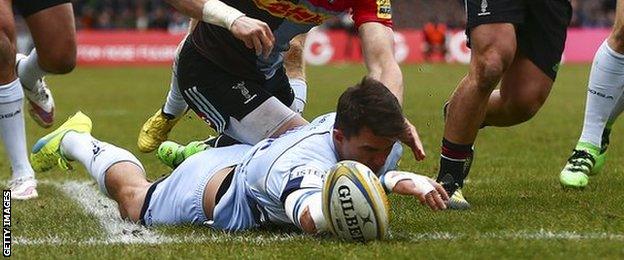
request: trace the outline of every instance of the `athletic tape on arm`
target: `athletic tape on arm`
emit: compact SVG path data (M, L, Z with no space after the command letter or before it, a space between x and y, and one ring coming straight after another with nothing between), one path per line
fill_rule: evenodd
M435 189L431 183L429 182L428 177L416 174L410 172L400 171L390 171L382 176L381 181L385 188L387 192L392 192L393 188L395 187L397 183L403 180L412 180L418 193L425 194L429 193Z
M246 15L238 10L218 0L209 0L203 5L202 16L202 20L207 23L213 24L230 30L231 27L235 20Z

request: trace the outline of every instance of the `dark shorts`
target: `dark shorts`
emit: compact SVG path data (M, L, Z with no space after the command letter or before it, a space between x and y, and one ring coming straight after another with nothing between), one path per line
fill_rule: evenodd
M572 14L572 8L568 0L465 0L467 8L467 25L466 34L470 40L470 29L483 24L500 23L510 23L515 25L517 42L521 52L526 56L549 77L554 80L556 77L559 65L565 45L567 30Z
M72 2L69 0L13 0L13 4L21 15L24 17L27 17L40 11L55 6Z
M231 121L230 117L239 121L262 105L268 100L274 97L278 99L290 113L289 107L294 99L294 94L283 67L278 70L272 78L262 81L241 78L223 69L200 54L191 41L187 40L180 51L178 58L176 73L179 88L189 106L193 110L219 132L223 132L228 128ZM280 113L274 111L276 115Z

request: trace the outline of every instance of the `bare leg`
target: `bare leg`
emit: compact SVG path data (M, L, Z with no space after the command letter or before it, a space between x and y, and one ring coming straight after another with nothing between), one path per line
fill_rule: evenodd
M25 18L32 35L37 51L39 64L44 71L56 74L65 74L71 72L74 68L76 64L76 39L75 24L73 10L71 3L67 3L48 8L31 15Z
M511 65L516 53L516 43L515 30L513 24L484 24L471 29L471 40L472 54L469 72L461 81L450 99L447 111L440 163L440 168L437 181L441 182L449 195L453 195L457 189L463 187L463 181L468 174L473 154L472 147L480 127L485 117L490 96L505 72ZM449 206L453 208L465 208L469 205Z
M446 118L444 135L445 139L458 144L472 144L476 138L477 133L486 113L490 96L507 69L512 64L516 51L516 43L514 27L510 24L485 24L474 28L471 32L472 55L469 73L464 77L451 97Z
M553 80L544 73L532 62L526 57L518 52L518 54L509 68L503 77L500 90L495 90L490 96L487 108L487 113L484 122L485 125L499 126L512 126L526 121L533 117L539 110L547 99L553 84Z
M12 10L11 1L7 0L0 0L0 114L4 115L0 120L0 135L9 158L11 167L12 179L9 184L11 191L11 195L13 199L30 199L38 196L36 189L37 184L34 178L34 172L28 159L27 153L25 129L23 110L23 98L24 94L20 83L16 76L15 69L15 57L16 53L15 44L15 39L16 35Z
M127 162L120 162L110 167L106 172L105 182L107 190L112 199L118 203L120 214L124 218L134 221L139 221L141 211L148 189L153 184L146 180L142 169L133 163Z
M11 0L0 0L0 85L4 85L12 82L16 79L15 68L15 53L16 55L15 43L16 37L14 21L11 4Z
M284 66L292 89L295 96L293 102L290 106L292 110L300 114L303 114L307 99L307 87L305 69L305 62L303 56L303 51L305 44L306 34L300 34L290 41L290 49L285 53L284 62Z
M151 184L146 178L143 167L137 158L128 151L108 143L97 140L87 133L68 132L64 135L60 145L60 151L66 159L79 162L84 166L90 175L98 184L100 191L114 200L118 203L120 213L122 217L135 221L140 220L140 214L147 190Z

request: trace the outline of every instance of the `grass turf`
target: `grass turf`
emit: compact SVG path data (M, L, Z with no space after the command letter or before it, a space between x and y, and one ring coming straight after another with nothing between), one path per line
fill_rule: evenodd
M328 238L304 238L299 236L283 241L262 238L280 236L277 231L257 231L226 235L199 227L160 227L155 230L165 235L208 234L222 238L210 242L148 245L14 245L13 256L26 258L73 257L104 258L149 258L162 257L185 258L258 258L315 258L319 257L340 258L453 258L457 257L476 258L582 258L595 257L624 258L624 195L624 166L619 164L624 158L623 140L618 133L621 123L615 125L606 167L601 175L591 178L589 187L582 191L566 191L559 187L558 174L580 134L589 67L585 65L565 65L562 69L549 99L537 116L527 123L511 128L487 128L481 131L476 146L476 158L464 194L474 206L472 210L463 212L451 211L435 213L419 205L416 199L391 196L393 237L390 241L375 242L364 245L339 242ZM169 68L81 68L67 76L47 78L53 89L57 107L57 124L79 109L90 115L94 122L94 136L130 150L143 162L152 180L170 171L151 154L140 154L136 147L136 137L143 122L161 106L167 91L170 75ZM405 81L405 112L417 127L429 156L423 163L416 163L408 150L404 156L401 168L433 176L437 173L439 148L443 126L441 106L468 68L457 65L403 66ZM75 241L101 238L106 235L95 218L83 212L77 203L67 198L53 186L43 183L39 189L41 197L31 201L13 203L13 235L30 239L53 237ZM337 98L344 88L358 81L366 73L362 66L345 65L329 67L310 67L308 71L309 91L305 116L309 119L334 109ZM182 142L204 138L212 132L190 112L172 132L171 139ZM69 180L89 180L86 172L79 166L77 171L68 174L58 171L37 175L40 180L60 181ZM49 130L39 128L30 118L26 118L29 146ZM10 177L9 162L5 159L0 162L3 180ZM0 158L7 158L4 150L0 148Z

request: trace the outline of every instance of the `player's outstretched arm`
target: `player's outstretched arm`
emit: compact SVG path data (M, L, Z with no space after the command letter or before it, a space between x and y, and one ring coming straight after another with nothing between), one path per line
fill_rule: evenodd
M236 38L244 42L247 47L255 50L256 55L263 55L267 58L273 48L275 39L270 28L266 23L259 20L247 17L242 12L218 0L168 0L166 1L180 12L192 18L208 23L223 27L231 31Z
M402 195L415 196L424 205L428 205L433 210L442 210L446 209L446 205L445 201L449 199L448 195L441 185L436 182L432 179L425 176L403 171L390 171L382 176L381 180L386 190Z
M366 65L369 71L368 76L380 81L396 96L401 106L403 102L403 79L401 70L394 56L394 37L392 29L380 23L374 22L369 22L361 24L358 29L362 45L362 51L364 55ZM409 146L413 152L416 160L420 161L424 159L426 155L421 141L415 127L406 118L406 132L401 138L401 142Z
M394 56L394 35L392 29L380 23L374 22L370 22L360 25L358 29L360 38L362 43L362 52L364 56L366 65L369 72L368 76L381 82L396 96L400 104L403 104L403 79L401 70Z

